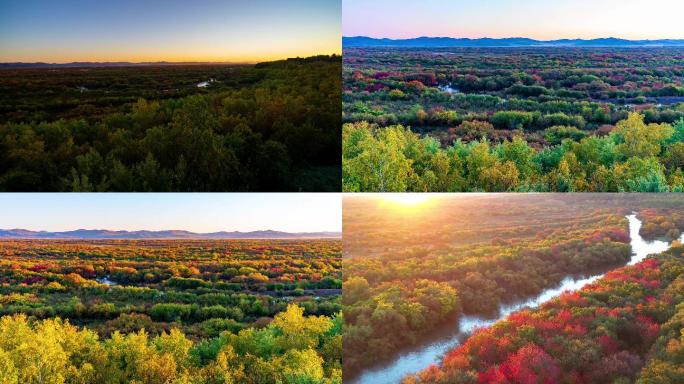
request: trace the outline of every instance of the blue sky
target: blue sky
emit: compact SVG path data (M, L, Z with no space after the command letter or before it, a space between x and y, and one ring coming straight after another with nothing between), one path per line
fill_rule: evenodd
M180 229L197 232L232 231L247 231L269 229L293 232L320 231L341 231L341 195L329 193L243 193L205 194L201 193L179 194L172 193L164 194L145 193L125 194L95 193L81 194L77 193L23 194L0 194L0 229L18 228L36 230L59 231L78 229L145 230Z
M469 37L473 38L486 37L527 37L541 39L615 37L634 39L684 38L682 19L684 12L684 1L678 0L456 0L343 0L343 35L400 38L427 36Z
M41 61L58 62L81 61L253 61L318 54L339 53L341 45L340 38L341 0L125 0L0 0L0 61Z

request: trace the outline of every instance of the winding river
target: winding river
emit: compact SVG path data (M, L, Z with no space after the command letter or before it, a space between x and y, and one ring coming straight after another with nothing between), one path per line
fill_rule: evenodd
M460 317L456 324L448 325L427 336L424 343L405 350L393 360L371 367L360 372L357 376L344 381L354 384L390 384L399 383L403 377L421 370L434 363L438 363L444 354L458 345L476 328L487 327L504 318L510 314L526 307L534 308L566 291L575 291L602 277L604 273L581 277L567 277L556 287L547 289L536 296L524 301L502 305L497 316L492 318L470 315ZM661 240L647 241L638 234L642 224L635 214L626 216L629 222L630 240L633 255L627 264L632 265L641 261L649 255L663 252L670 247L670 243Z

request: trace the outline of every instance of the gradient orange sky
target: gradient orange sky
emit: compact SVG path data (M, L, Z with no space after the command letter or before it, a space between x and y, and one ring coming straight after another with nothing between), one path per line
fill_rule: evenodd
M343 0L343 35L397 38L410 38L424 36L481 38L525 37L543 40L570 38L590 38L613 37L629 39L684 39L684 27L682 23L684 12L684 0L464 0Z
M17 62L128 61L132 62L159 61L256 62L300 56L341 53L341 0L252 0L248 1L226 0L124 0L110 1L88 0L24 0L20 1L0 0L0 62Z

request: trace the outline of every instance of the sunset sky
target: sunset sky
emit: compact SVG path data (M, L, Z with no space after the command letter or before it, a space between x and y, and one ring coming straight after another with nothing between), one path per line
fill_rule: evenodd
M56 231L81 229L140 230L154 230L177 229L197 232L275 230L294 232L341 231L341 194L325 193L230 193L217 194L195 193L138 193L128 194L106 193L75 193L31 194L0 194L0 229L22 229Z
M0 0L0 62L53 62L60 63L76 61L208 61L251 62L320 54L341 53L341 0L163 0L120 0L112 1L90 0Z
M684 0L528 0L420 0L343 0L343 35L397 38L428 36L481 38L526 37L544 40L567 38L581 38L616 37L630 39L660 39L665 38L684 39L681 17L684 12Z

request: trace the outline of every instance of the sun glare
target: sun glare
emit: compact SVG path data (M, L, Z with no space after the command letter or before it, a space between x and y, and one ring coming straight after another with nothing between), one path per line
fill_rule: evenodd
M383 199L389 202L405 205L411 206L421 204L426 202L429 198L428 194L420 193L390 193L382 196Z
M421 213L427 208L434 199L427 193L389 193L381 195L381 199L382 204L387 206L398 212L405 214L412 213Z

